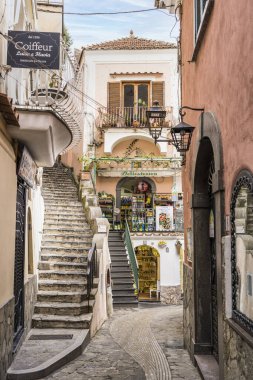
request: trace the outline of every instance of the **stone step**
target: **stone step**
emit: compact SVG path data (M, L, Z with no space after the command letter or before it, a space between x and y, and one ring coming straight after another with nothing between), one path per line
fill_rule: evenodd
M124 266L116 267L113 265L112 264L112 268L111 272L114 274L118 274L120 275L122 273L132 273L131 269L130 268L128 264L128 266Z
M68 262L50 261L40 261L38 267L39 270L57 270L55 271L61 270L65 271L66 270L78 270L80 269L85 270L87 267L87 261L83 263L77 262Z
M133 280L132 276L131 278L127 277L129 278L119 277L121 278L115 277L117 278L113 278L112 281L113 282L112 287L115 288L115 286L127 286L131 285L133 288Z
M83 210L78 211L74 211L72 208L72 210L68 212L67 210L59 210L55 211L49 210L45 210L45 219L50 219L60 218L58 217L64 218L62 217L69 219L73 217L77 218L81 218L85 220L85 216Z
M115 256L111 257L112 264L114 267L121 266L129 266L129 261L127 256L126 255L123 255L119 256Z
M74 213L78 212L82 212L83 214L83 206L81 204L73 205L66 205L68 204L62 205L52 205L46 204L45 207L45 211L48 212L68 211L73 211Z
M46 262L46 261L51 262L56 262L69 263L71 262L76 263L86 263L87 261L87 255L85 255L66 253L65 255L54 253L56 254L48 253L42 253L41 256L41 261Z
M53 302L80 303L87 299L87 293L85 292L74 292L54 291L38 291L37 296L37 301L40 302ZM93 289L91 293L91 299L94 299L95 294L97 290Z
M39 273L39 280L64 280L68 281L69 279L72 280L79 280L86 279L86 272L87 271L79 269L81 270L40 270Z
M48 201L53 201L58 200L63 202L68 201L78 201L78 197L75 193L75 195L57 195L52 194L48 195L43 195L43 198L46 205Z
M132 280L132 275L131 270L130 272L126 272L116 273L112 272L111 275L111 277L113 280L118 279L116 280L125 279L123 280L127 279Z
M136 299L137 300L125 299L120 299L122 300L117 300L113 301L113 306L116 308L120 307L124 308L133 307L138 307L138 300Z
M67 279L69 280L39 280L38 285L39 292L40 291L56 291L71 292L75 292L79 291L82 292L86 290L87 283L85 279L79 280L71 280Z
M52 315L80 316L82 314L92 312L94 301L95 300L90 300L88 309L88 301L86 300L80 303L76 303L72 302L73 303L61 302L38 302L35 304L34 311L35 314Z
M60 199L59 201L56 197L56 199L49 199L45 202L46 206L51 206L49 205L56 206L65 206L65 205L69 206L73 206L80 205L80 202L77 200L65 200L65 201Z
M110 255L112 262L124 260L128 260L128 257L126 251L125 253L121 251L121 253L111 253L110 251Z
M68 316L54 315L50 315L34 314L33 316L32 323L33 327L40 328L70 328L85 329L89 329L91 321L92 315L92 313L88 313L90 314L86 314L78 316Z
M113 242L109 241L108 243L109 247L113 247L112 248L116 247L120 247L124 246L125 248L125 245L123 241L117 242Z
M46 190L42 190L42 195L44 199L44 196L52 199L52 197L59 197L57 196L63 197L63 196L68 198L73 196L77 198L77 190L66 190L66 192L63 188L62 190L51 190L53 191Z
M133 289L129 289L119 290L113 289L113 298L116 299L116 297L132 297L136 298L136 295L134 293L134 289L132 288Z
M87 249L91 248L91 239L89 242L89 239L76 241L76 239L64 241L50 240L46 239L48 240L43 240L42 243L41 248L44 249L54 249L56 248L61 249L68 248L66 249L76 248Z
M44 229L56 229L59 231L63 230L63 231L67 229L71 230L75 230L77 228L81 228L84 230L90 230L90 226L88 225L86 221L75 219L77 220L55 219L47 219L44 223Z
M49 237L53 236L57 239L63 237L68 237L66 238L72 237L89 238L91 239L93 235L90 229L86 228L60 228L47 228L43 230L43 237ZM89 227L88 224L87 227Z
M42 255L46 253L53 254L51 255L58 254L66 255L71 254L77 254L84 255L84 256L88 254L89 249L83 248L72 247L70 248L56 248L58 247L48 248L45 247L41 249L41 253Z
M51 243L56 243L63 244L64 247L67 243L71 244L76 243L78 246L80 243L84 243L84 245L89 244L91 245L92 240L92 236L88 232L90 231L87 231L86 236L84 232L82 236L78 235L72 235L68 234L64 235L56 234L57 235L49 234L43 234L43 238L42 241L43 245L51 245Z
M117 292L122 292L124 293L129 291L132 294L134 291L135 290L133 286L133 282L129 283L123 284L115 284L113 283L112 289L113 295L115 294L116 296Z
M60 192L61 191L63 192L64 190L69 191L76 191L77 189L77 188L73 183L64 181L63 187L61 188L59 188L59 183L55 182L56 183L50 182L52 183L46 182L48 183L43 183L42 188L42 192L52 192L56 191Z

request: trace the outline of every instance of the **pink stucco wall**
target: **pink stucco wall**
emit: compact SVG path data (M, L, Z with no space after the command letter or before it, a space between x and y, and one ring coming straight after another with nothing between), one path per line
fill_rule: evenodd
M182 14L182 104L194 107L205 107L205 111L213 112L220 126L224 160L225 204L225 213L229 215L230 200L232 185L236 175L241 169L246 168L253 170L253 135L252 131L253 103L253 72L252 68L253 56L253 39L252 35L253 5L252 0L246 0L242 2L231 0L227 2L215 1L214 6L196 61L191 62L194 45L193 25L194 27L193 12L194 0L183 1ZM191 159L194 155L196 132L190 150L187 156L187 164L183 172L183 180L185 196L185 202L189 205L186 209L186 224L190 224L190 215L189 202L192 191L190 181L191 174L193 169ZM193 125L198 126L199 113L188 111L184 121Z

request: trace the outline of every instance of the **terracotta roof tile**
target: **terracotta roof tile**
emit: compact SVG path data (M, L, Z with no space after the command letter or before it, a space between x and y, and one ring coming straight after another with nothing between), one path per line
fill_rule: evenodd
M160 49L165 49L176 48L175 44L163 41L141 38L134 36L132 32L130 32L130 36L119 39L100 43L87 46L84 50L139 50Z

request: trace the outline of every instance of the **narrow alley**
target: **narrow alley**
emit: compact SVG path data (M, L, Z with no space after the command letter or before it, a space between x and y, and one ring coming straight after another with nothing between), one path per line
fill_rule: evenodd
M85 350L82 355L45 379L68 380L87 380L91 379L104 380L114 379L123 380L140 380L144 379L163 380L177 380L181 379L190 380L195 380L200 379L197 370L191 362L187 351L183 349L182 320L182 306L162 306L158 307L142 306L138 308L116 309L113 317L106 322L92 340Z

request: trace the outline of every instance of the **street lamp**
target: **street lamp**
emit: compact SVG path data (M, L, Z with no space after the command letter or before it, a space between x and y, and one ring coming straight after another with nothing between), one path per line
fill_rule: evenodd
M158 101L154 101L152 107L150 107L150 109L146 111L146 114L148 122L149 132L151 136L155 141L155 143L156 143L161 135L163 126L165 119L166 115L166 111L162 109L163 108L159 106L159 102Z
M181 122L176 126L171 128L170 131L172 139L158 139L161 135L164 122L166 115L166 111L162 111L160 106L158 102L154 102L152 107L147 112L147 118L149 121L149 130L150 134L155 141L155 145L158 142L166 142L175 146L178 152L179 152L184 156L189 149L193 132L194 131L194 127L184 122L183 119L186 113L182 109L188 109L190 110L204 112L204 108L194 108L187 106L183 106L179 109L179 113L181 117ZM155 117L151 117L156 113L156 117L159 121L159 124L156 124Z

